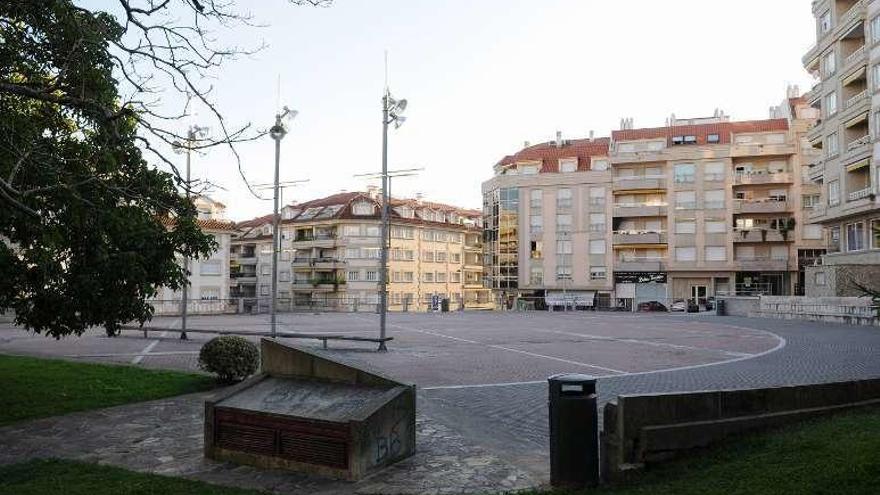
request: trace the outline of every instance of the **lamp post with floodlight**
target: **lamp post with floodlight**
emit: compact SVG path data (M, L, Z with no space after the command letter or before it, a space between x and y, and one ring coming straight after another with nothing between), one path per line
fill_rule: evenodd
M278 274L277 270L278 258L278 253L280 249L279 220L279 188L280 148L281 140L286 136L287 130L282 122L285 120L291 120L296 117L298 111L289 109L285 106L282 113L276 114L275 123L269 130L269 135L275 142L274 196L273 235L272 266L272 271L271 288L272 292L271 305L271 334L272 338L276 338L276 315Z

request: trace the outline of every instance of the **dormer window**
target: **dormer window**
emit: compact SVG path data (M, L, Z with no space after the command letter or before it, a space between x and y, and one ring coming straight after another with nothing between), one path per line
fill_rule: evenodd
M608 161L603 159L601 160L595 160L592 165L592 169L596 171L604 171L608 169Z
M707 137L707 143L714 144L716 144L720 142L720 135L718 134L708 134Z
M563 159L559 161L559 166L560 172L565 173L569 173L577 171L577 159Z
M359 201L361 202L354 203L352 209L352 214L359 216L364 216L373 215L375 212L375 206L373 203L365 201Z
M406 207L401 207L396 209L397 213L402 217L405 218L413 218L414 216L414 211L412 208Z
M262 227L262 234L265 235L270 235L272 232L272 226L267 224Z
M522 175L534 175L538 174L540 168L536 165L520 165L519 169Z

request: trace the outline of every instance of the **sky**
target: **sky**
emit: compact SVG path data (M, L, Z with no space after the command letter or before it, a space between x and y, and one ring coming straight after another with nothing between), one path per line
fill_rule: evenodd
M518 151L526 140L535 143L553 139L558 130L567 138L609 135L623 117L633 117L635 128L660 126L672 112L679 118L711 115L716 107L737 119L767 118L768 108L783 100L787 84L799 84L803 93L813 84L800 60L814 42L815 30L809 0L739 0L735 2L696 0L336 0L329 8L298 7L283 0L237 1L264 27L240 27L214 33L220 42L244 47L268 44L260 53L227 64L214 82L214 97L229 123L270 127L280 103L300 111L281 146L281 181L310 180L284 192L284 202L309 200L345 190L361 190L378 183L353 176L381 171L381 99L384 82L384 52L389 53L389 84L394 97L408 99L405 125L389 132L389 169L425 167L418 176L393 180L393 196L424 194L426 199L473 208L481 207L480 183L492 177L492 166L505 155ZM237 221L271 213L272 202L251 196L240 177L234 159L227 151L217 149L193 158L193 176L224 186L211 195L227 205L227 216ZM272 182L274 170L274 143L269 137L239 147L244 173L253 184ZM200 121L197 114L180 127Z

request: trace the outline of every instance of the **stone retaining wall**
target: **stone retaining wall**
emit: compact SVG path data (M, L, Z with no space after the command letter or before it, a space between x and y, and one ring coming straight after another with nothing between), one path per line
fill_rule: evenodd
M770 318L789 319L795 319L859 325L880 325L880 321L877 317L877 309L868 297L816 297L794 296L761 296L759 308L754 316Z
M615 479L628 470L641 468L648 464L665 460L696 448L701 448L745 432L775 427L852 408L880 405L880 379L772 388L637 395L623 395L605 405L603 419L604 428L600 439L603 479L609 480Z

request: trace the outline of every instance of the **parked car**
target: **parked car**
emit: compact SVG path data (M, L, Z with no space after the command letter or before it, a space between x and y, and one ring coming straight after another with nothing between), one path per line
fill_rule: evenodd
M657 301L651 301L647 302L643 302L638 304L637 310L640 312L656 312L660 311L664 312L667 311L666 306L661 303Z
M677 311L683 312L687 310L687 304L685 300L681 299L673 301L673 302L670 307L670 310L674 312L679 312Z

